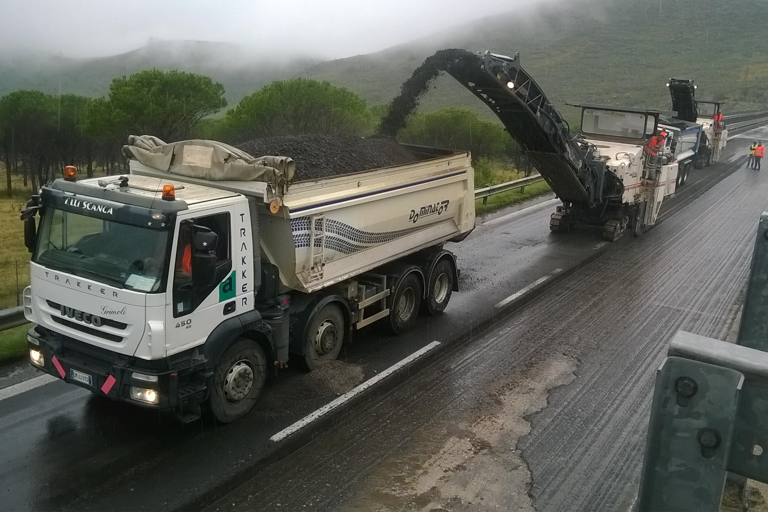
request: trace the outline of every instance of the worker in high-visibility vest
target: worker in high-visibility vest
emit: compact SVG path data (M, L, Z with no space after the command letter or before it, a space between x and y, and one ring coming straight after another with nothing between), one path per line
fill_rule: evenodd
M722 127L723 121L723 117L722 113L717 112L714 116L714 126L715 130L721 129Z
M754 162L753 169L760 170L761 166L761 161L765 154L765 148L762 143L763 142L758 142L758 144L755 148L754 153Z
M754 142L750 145L749 150L749 154L747 162L747 167L753 168L754 160L754 153L757 146L757 142Z
M652 157L656 157L661 149L663 148L668 134L665 129L663 129L658 135L654 135L644 149L646 153Z

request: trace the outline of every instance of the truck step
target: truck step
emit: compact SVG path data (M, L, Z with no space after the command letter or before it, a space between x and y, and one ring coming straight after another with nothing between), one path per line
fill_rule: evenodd
M195 395L196 394L204 392L206 390L206 386L202 385L187 384L180 387L178 391L178 395L179 401L185 400Z

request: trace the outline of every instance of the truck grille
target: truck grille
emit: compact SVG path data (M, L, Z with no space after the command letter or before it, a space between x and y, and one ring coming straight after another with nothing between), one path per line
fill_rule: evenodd
M57 315L54 311L51 314L51 320L56 323L81 332L94 336L99 337L112 342L118 343L123 341L123 337L110 333L105 332L99 329L95 326L91 326L75 321L73 321L66 317ZM125 330L128 326L128 324L105 318L99 317L101 326L106 326L121 330ZM62 305L52 301L46 300L47 305L58 312L62 311Z
M84 326L60 317L52 316L51 319L55 322L59 324L81 332L106 339L106 340L118 343L122 341L122 337L108 333L103 332L94 328Z
M103 326L107 326L122 330L124 330L127 328L128 324L109 319L107 318L99 317ZM62 305L46 299L47 304L51 307L61 312Z

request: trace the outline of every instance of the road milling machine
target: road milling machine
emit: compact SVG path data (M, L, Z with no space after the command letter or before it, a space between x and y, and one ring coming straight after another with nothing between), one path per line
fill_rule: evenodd
M581 108L581 133L571 133L569 126L532 77L521 67L519 53L512 57L489 53L477 54L462 50L444 50L435 54L433 66L438 66L462 84L492 110L563 203L551 216L550 229L554 232L566 232L577 226L597 226L607 240L616 240L630 227L636 235L655 223L664 197L675 192L678 165L666 154L664 142L656 136L660 112L656 110L623 108L599 105L574 105ZM436 71L427 76L438 76Z
M700 169L707 165L711 165L719 161L722 151L726 147L728 132L723 119L721 108L722 104L716 101L702 101L695 98L697 87L691 79L679 79L671 78L666 84L669 90L672 101L672 108L676 113L676 118L687 122L698 124L703 128L699 147L693 162L694 168Z

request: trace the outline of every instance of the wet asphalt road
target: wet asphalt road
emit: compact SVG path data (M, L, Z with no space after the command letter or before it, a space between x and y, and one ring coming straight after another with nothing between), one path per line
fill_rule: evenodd
M304 493L295 491L302 481L329 509L344 507L351 485L362 481L376 460L403 445L370 435L364 425L372 413L384 413L401 440L431 416L424 413L397 421L399 410L449 411L441 406L453 390L460 398L468 388L483 392L481 383L493 381L495 371L511 372L556 352L579 358L578 380L554 393L550 406L533 419L534 432L521 442L533 476L532 492L540 509L555 509L578 497L580 504L612 505L626 498L638 465L621 462L617 467L630 477L623 491L593 477L597 469L584 470L606 456L623 462L639 455L653 366L660 360L667 336L679 326L706 335L720 334L746 271L754 221L765 206L763 175L748 175L742 170L718 184L729 164L693 173L684 190L667 204L668 219L638 240L627 239L608 248L604 256L572 276L497 327L516 343L498 343L500 335L478 338L397 389L376 406L368 406L346 426L322 435L299 452L276 463L292 476L288 478L271 465L264 477L259 459L271 447L268 437L344 392L335 381L288 370L278 377L251 415L228 427L199 423L184 427L162 424L153 412L102 400L81 389L56 382L0 402L0 501L3 510L171 509L194 501L236 475L261 475L242 490L247 493L264 484L272 498L262 495L257 507L269 509L287 495L300 510ZM493 315L494 304L557 268L566 268L594 254L602 242L597 233L553 237L546 228L552 205L482 225L465 242L451 247L460 258L462 292L455 294L444 317L426 320L407 336L386 337L371 329L362 332L341 357L350 375L368 378L434 340L449 344ZM342 436L345 454L340 468L326 470L320 462L307 471L306 454L319 453L320 460L339 467L338 440L332 436ZM604 388L629 393L621 407L608 413L594 411L611 404ZM598 435L613 419L621 425L596 440L575 426L590 425L586 433ZM724 187L733 192L715 203L708 198ZM644 322L640 337L623 320ZM439 379L426 387L422 379ZM357 459L354 452L374 454ZM335 475L335 486L324 484ZM509 216L511 209L494 216ZM735 150L733 143L723 160Z
M758 216L768 207L768 176L740 167L710 188L694 186L671 202L665 220L639 239L624 239L587 266L559 282L556 288L528 303L507 320L452 351L378 401L360 409L339 428L327 431L299 450L255 474L252 480L213 505L212 509L321 510L494 510L489 498L505 477L473 462L483 454L509 474L519 470L513 453L518 453L530 476L530 485L523 488L522 495L506 495L503 509L532 506L539 511L584 510L631 510L637 492L655 370L663 360L669 340L678 329L724 339L735 317L737 301L745 286ZM559 360L573 363L573 376L567 367L560 376L534 371L537 379L570 382L550 390L542 409L528 418L532 428L517 444L478 437L473 427L482 423L509 425L507 393L522 384L535 388L526 374L533 368L558 368ZM458 479L465 494L441 495L441 488L451 486ZM458 450L464 438L473 447L454 460L444 454ZM437 469L440 476L429 478Z

